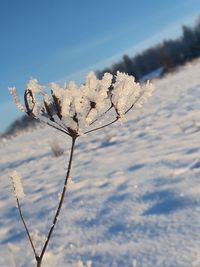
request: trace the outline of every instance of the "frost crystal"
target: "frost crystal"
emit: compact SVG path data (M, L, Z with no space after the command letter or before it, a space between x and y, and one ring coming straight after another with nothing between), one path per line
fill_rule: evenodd
M21 177L17 171L13 171L13 172L9 174L11 181L13 189L14 194L17 199L23 198L25 196L21 180Z
M127 112L134 107L141 107L151 95L154 87L148 82L143 86L136 82L134 77L118 71L113 83L113 76L109 73L105 73L101 80L97 79L94 72L90 72L86 77L85 83L78 87L73 81L61 86L56 83L52 83L46 88L38 84L38 80L34 79L30 80L27 84L26 89L24 94L25 106L21 105L17 96L15 88L10 88L10 92L16 105L21 111L25 111L31 117L37 118L51 126L71 136L78 136L107 126L119 120L122 120ZM45 89L50 90L50 94L45 93ZM108 123L104 123L104 121L109 119Z
M146 84L143 89L143 90L140 95L140 96L136 102L136 107L142 107L144 103L146 103L147 102L149 97L151 97L154 89L153 85L152 85L148 80Z
M114 85L113 86L113 91L112 100L117 113L119 117L123 117L126 113L126 112L135 102L137 98L140 94L141 88L139 84L135 82L135 80L133 76L128 76L127 74L123 73L117 72L116 81Z
M38 84L38 83L37 79L32 79L28 81L26 88L32 91L32 93L42 92L45 87Z
M16 106L20 111L25 112L25 108L20 102L19 98L17 94L16 89L15 87L10 87L9 90L10 93Z

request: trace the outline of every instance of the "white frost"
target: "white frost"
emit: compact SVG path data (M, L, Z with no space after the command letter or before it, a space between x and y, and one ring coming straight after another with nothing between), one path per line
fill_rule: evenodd
M9 176L11 180L12 185L14 194L17 199L23 198L25 196L21 180L21 177L19 173L15 170L9 174Z
M148 83L145 87L141 87L139 83L136 83L134 77L118 71L116 77L116 81L113 85L112 97L112 101L117 112L119 117L122 118L131 107L136 103L138 103L138 107L143 105L151 94L153 89L153 88L152 84Z
M10 94L12 97L13 101L16 106L20 111L25 112L25 108L20 102L19 98L17 94L16 89L15 87L10 87L8 88L10 93Z
M93 71L87 74L84 84L78 86L72 81L61 86L54 82L49 84L49 88L51 91L51 102L44 90L44 86L39 85L37 80L33 79L28 82L26 88L30 90L30 95L28 92L26 98L29 108L27 113L36 118L44 117L49 119L47 124L55 126L60 129L60 127L70 134L71 134L70 130L77 134L81 134L97 121L101 124L103 120L107 118L107 113L112 108L114 108L117 119L122 120L125 114L133 107L136 102L138 107L142 105L152 93L152 85L148 83L145 87L141 87L139 83L136 83L134 77L118 71L116 77L116 81L112 83L113 77L110 73L105 73L101 79L98 79ZM10 91L18 108L21 110L26 112L24 108L20 104L16 95L16 89ZM54 120L52 123L52 117Z
M36 93L41 92L44 90L45 86L43 86L39 85L37 79L30 79L27 84L26 87L26 89L28 89L32 91L32 93Z

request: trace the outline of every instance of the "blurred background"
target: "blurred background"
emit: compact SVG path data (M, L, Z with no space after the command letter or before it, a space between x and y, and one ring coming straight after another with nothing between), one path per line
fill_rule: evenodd
M0 32L1 36L0 47L0 136L9 135L34 123L29 118L19 112L13 104L8 93L8 87L15 86L18 91L20 98L23 98L23 91L29 78L37 78L40 84L47 84L53 81L60 83L73 80L80 84L84 79L85 74L90 70L94 70L100 79L105 71L115 74L119 70L135 76L137 81L142 81L159 77L200 56L200 0L180 0L166 1L152 0L148 1L142 0L126 0L122 1L106 0L97 1L93 0L76 1L54 0L23 0L19 1L11 0L0 0Z

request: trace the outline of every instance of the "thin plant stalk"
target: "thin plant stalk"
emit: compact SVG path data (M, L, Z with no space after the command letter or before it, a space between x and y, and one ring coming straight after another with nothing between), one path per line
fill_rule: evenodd
M41 265L42 260L46 250L51 237L55 226L57 222L63 203L67 187L68 180L69 180L72 163L73 156L74 150L75 145L76 137L72 137L72 142L70 154L66 176L62 192L58 207L55 215L53 221L52 225L47 236L47 238L42 250L41 254L38 259L37 262L38 263L37 267L40 267Z
M34 254L36 259L37 259L38 255L37 256L36 250L31 237L30 233L28 229L28 227L23 216L19 200L20 199L16 198L17 205L20 217L24 227L26 231L26 233L28 237L28 239L30 243Z
M62 207L64 201L65 193L66 195L67 184L70 177L70 174L72 163L74 151L75 143L77 136L73 136L72 139L71 149L70 154L67 171L64 183L60 200L58 206L57 210L53 219L53 221L52 226L51 226L49 231L45 242L40 255L37 254L35 247L32 240L31 236L24 218L22 212L18 198L17 199L17 204L19 212L20 217L24 227L33 251L37 263L36 267L41 267L42 261L48 245L50 240L56 224Z

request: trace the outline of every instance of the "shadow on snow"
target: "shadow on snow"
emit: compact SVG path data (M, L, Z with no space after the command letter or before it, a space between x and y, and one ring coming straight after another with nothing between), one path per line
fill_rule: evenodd
M172 213L176 211L191 207L197 204L196 201L188 197L182 196L176 192L169 190L160 190L162 191L150 192L146 193L141 199L145 202L151 202L155 203L142 214L145 215L163 215Z

